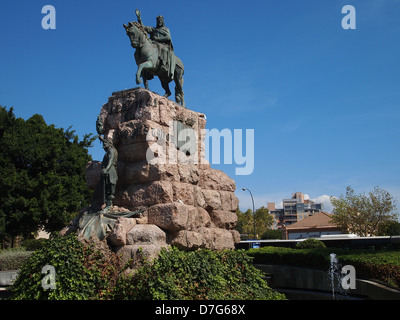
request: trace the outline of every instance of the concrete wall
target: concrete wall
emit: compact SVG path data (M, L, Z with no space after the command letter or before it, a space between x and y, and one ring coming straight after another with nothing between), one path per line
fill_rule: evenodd
M6 299L9 295L9 291L8 293L7 290L15 279L16 278L19 271L20 270L13 270L9 271L0 271L0 300Z
M9 271L0 271L0 287L4 287L9 286L13 283L12 282L16 277L19 271L20 270L13 270Z

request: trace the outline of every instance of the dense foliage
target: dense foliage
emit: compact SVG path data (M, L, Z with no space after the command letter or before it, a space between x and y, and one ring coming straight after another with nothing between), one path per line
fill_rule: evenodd
M46 245L50 240L41 238L39 239L27 239L23 241L21 246L0 250L0 271L12 270L16 270L20 269L34 251Z
M252 240L254 237L254 218L255 220L255 225L256 239L258 239L267 232L269 231L274 222L274 217L270 214L268 208L262 207L255 211L255 216L249 208L246 212L242 212L238 209L237 211L238 221L236 229L241 234L247 234Z
M327 269L329 266L329 254L326 255L325 249L318 248L316 249L298 249L282 247L272 247L269 246L258 249L250 249L245 252L249 255L254 258L254 263L259 264L275 264L290 265L302 267L310 267L314 268Z
M42 228L49 232L59 230L83 207L89 203L91 194L85 183L85 165L92 159L87 150L95 139L89 135L85 135L81 142L71 129L57 128L53 125L47 125L41 115L36 114L26 120L16 117L13 112L13 108L7 109L0 106L0 241L18 236L30 237L32 233Z
M397 215L396 201L389 192L378 187L376 187L371 191L367 195L363 193L357 195L351 187L346 187L346 194L339 197L331 197L331 202L334 208L332 218L333 222L341 228L346 233L354 233L360 236L373 236L378 234L381 225L390 222L396 221Z
M26 249L28 251L34 251L39 249L47 245L50 240L51 239L40 238L38 239L25 239L22 243L22 247Z
M384 282L390 285L400 288L400 252L396 250L397 251L375 252L353 253L344 254L340 255L339 259L343 265L349 264L353 265L359 275L366 278L373 279Z
M0 250L0 271L15 270L19 270L22 266L28 259L32 253L32 251L25 250L25 248L21 247L16 248L3 250Z
M247 299L251 300L258 299L266 299L270 300L285 299L284 295L278 293L271 290L262 278L262 273L253 266L250 259L243 250L227 250L219 252L204 249L190 252L182 251L176 248L171 248L160 253L159 257L153 264L148 263L143 266L132 276L121 277L115 291L115 299L170 299L175 300L213 299L234 300Z
M282 230L278 229L269 229L263 233L261 237L262 240L274 239L278 239L281 240L282 238Z
M379 224L378 231L378 236L395 236L400 235L400 222L398 221L387 221L387 222Z
M22 267L12 288L12 299L34 300L48 300L58 299L56 300L99 299L109 295L111 289L115 283L120 269L119 264L119 260L115 254L105 254L102 250L91 245L84 245L76 239L76 235L69 235L71 236L62 237L49 241L48 245L34 252ZM42 281L45 276L42 272L42 268L47 265L54 266L56 273L56 279L55 277L56 288L45 290L42 285Z
M301 249L320 248L326 248L325 244L321 241L317 239L309 238L303 241L300 241L296 244L296 248Z
M340 262L344 265L349 264L354 266L357 272L357 277L378 280L393 286L400 287L400 251L396 250L386 250L376 251L371 249L367 250L353 249L325 248L299 249L276 247L264 247L259 249L251 249L246 251L248 255L254 258L254 263L265 264L280 264L315 268L323 270L328 270L330 262L330 253L335 253Z
M129 266L121 266L118 257L109 251L90 246L84 245L76 239L76 234L48 241L46 246L34 252L23 266L12 289L12 299L285 299L284 295L277 293L268 287L267 283L262 278L262 273L251 264L251 260L243 250L228 250L219 252L208 250L199 250L190 252L182 251L176 248L164 249L156 261L144 261L133 275L126 275L122 271ZM42 285L43 278L42 269L46 265L54 266L56 273L56 288L45 290Z

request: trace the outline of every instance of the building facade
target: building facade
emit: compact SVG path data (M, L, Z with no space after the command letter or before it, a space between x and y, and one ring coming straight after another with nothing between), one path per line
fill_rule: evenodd
M282 232L282 239L287 240L297 239L318 238L322 236L338 235L342 234L341 230L332 220L332 215L325 212L319 212L302 220L287 226L284 226L281 228Z
M323 211L323 203L316 203L309 199L304 199L304 194L301 192L297 192L292 194L292 198L288 199L283 199L283 208L277 209L274 202L268 203L267 204L270 213L274 215L275 221L273 228L276 229L280 229L284 226L288 226L314 214Z

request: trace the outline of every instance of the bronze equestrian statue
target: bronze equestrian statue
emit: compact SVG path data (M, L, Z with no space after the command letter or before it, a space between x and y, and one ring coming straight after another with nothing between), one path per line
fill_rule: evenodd
M182 61L175 55L169 29L165 26L163 16L156 17L157 23L156 27L143 26L139 10L136 11L138 22L133 21L123 25L131 42L131 46L136 49L134 57L138 66L136 77L136 83L140 84L143 78L145 88L148 89L148 80L152 80L154 76L158 76L162 86L165 91L164 97L169 97L171 94L169 84L173 79L175 83L175 101L185 107L183 88L183 81L184 67Z

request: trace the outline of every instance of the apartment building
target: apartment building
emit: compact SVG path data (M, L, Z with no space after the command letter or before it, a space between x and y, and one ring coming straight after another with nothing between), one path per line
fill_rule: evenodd
M323 203L316 203L309 199L304 199L304 194L301 192L292 193L292 197L289 199L283 199L283 208L276 208L275 202L271 202L267 203L268 211L275 216L275 223L273 227L275 229L281 229L283 225L287 226L302 220L303 219L314 214L315 213L323 211Z

